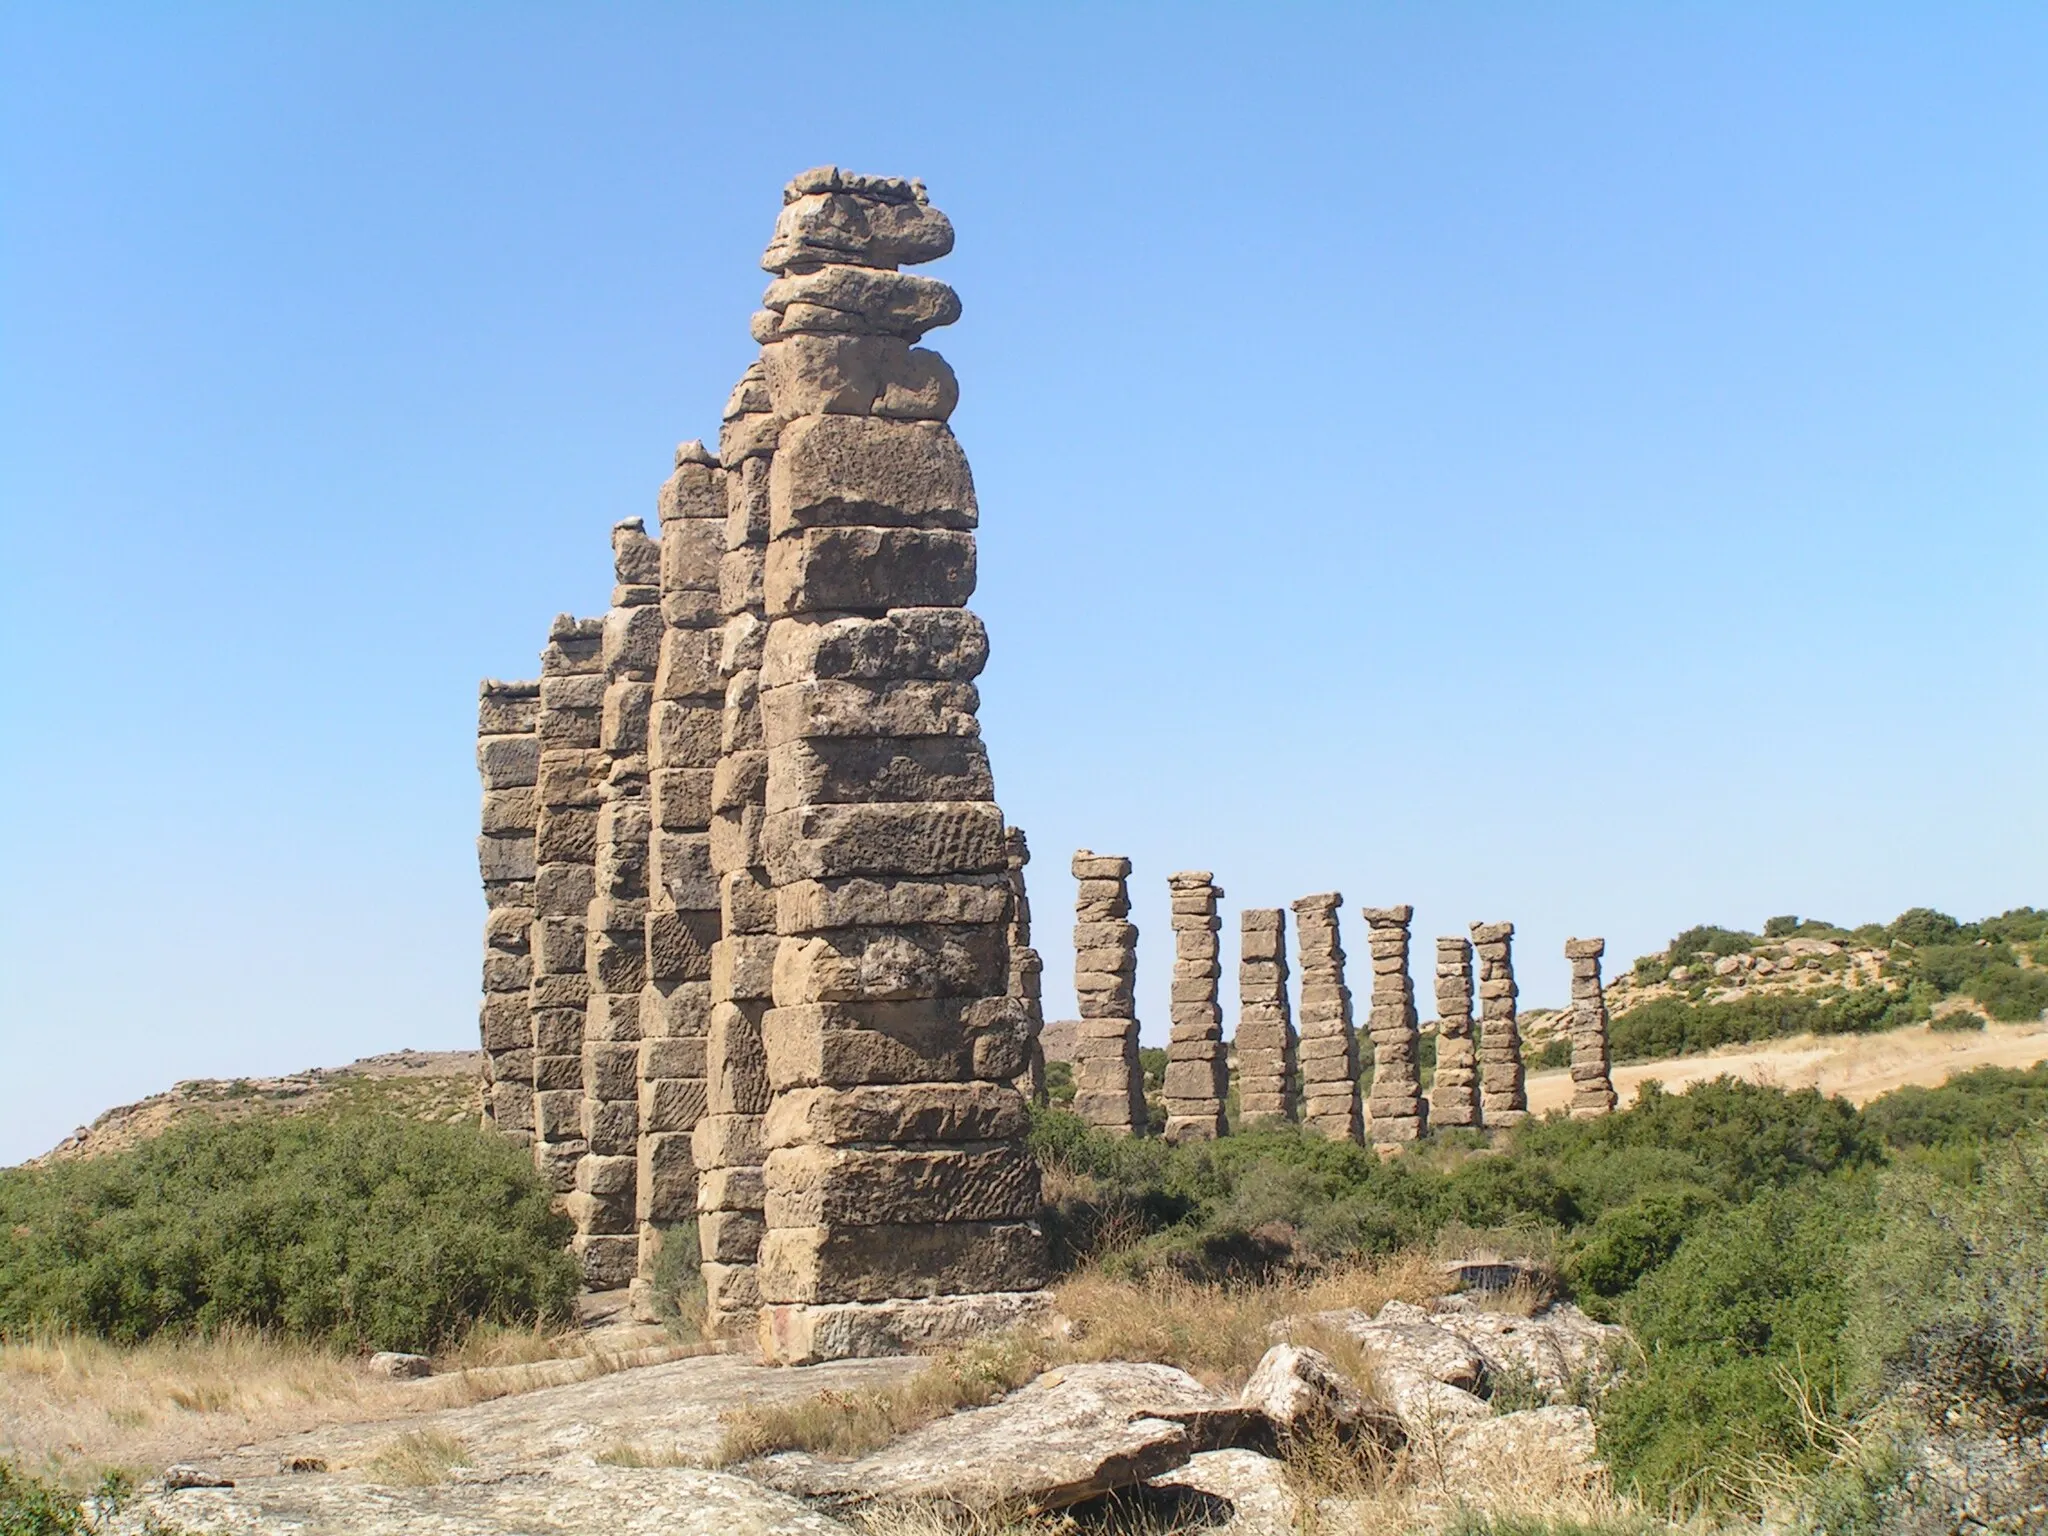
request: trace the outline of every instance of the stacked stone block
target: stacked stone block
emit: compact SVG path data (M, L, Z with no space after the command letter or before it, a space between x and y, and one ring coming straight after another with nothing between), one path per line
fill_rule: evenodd
M610 766L601 742L605 683L602 659L603 619L556 618L542 659L537 726L539 749L531 1000L536 1164L551 1189L564 1197L575 1191L579 1164L589 1148L584 1133L583 1044L589 995L586 948L588 910L595 892L595 862L602 791Z
M1420 1084L1418 1020L1409 961L1411 905L1364 909L1373 973L1368 1025L1373 1051L1374 1072L1367 1106L1369 1138L1376 1144L1413 1142L1427 1133L1427 1108Z
M721 935L714 950L707 1111L697 1130L699 1232L707 1297L707 1328L714 1333L741 1333L757 1325L760 1303L758 1256L766 1221L761 1128L771 1099L761 1024L771 1001L776 947L774 900L763 849L767 760L760 703L760 678L767 631L762 609L772 456L781 421L774 415L763 371L758 361L744 374L727 404L721 439L725 509L717 580L723 623L719 666L724 685L721 751L713 797L713 869L718 881Z
M1047 1091L1043 1042L1042 959L1032 946L1030 910L1024 871L1030 860L1027 836L1022 828L1006 827L1006 861L1010 875L1009 974L1008 994L1023 1004L1032 1040L1025 1069L1015 1086L1035 1103L1045 1103Z
M581 1054L585 1153L578 1165L576 1188L568 1203L577 1225L574 1243L590 1290L608 1290L627 1285L634 1276L638 1246L635 1196L639 1133L639 1072L642 993L646 984L645 933L648 916L650 829L647 749L654 677L661 637L658 580L659 550L638 518L613 527L615 587L603 628L600 656L605 681L600 742L607 764L597 820L593 894L587 910L586 961L590 995Z
M1245 909L1240 916L1239 1022L1234 1037L1240 1123L1261 1119L1293 1119L1296 1113L1297 1041L1287 992L1288 966L1286 958L1285 915L1282 909Z
M1580 939L1567 939L1564 951L1571 967L1571 1024L1573 1096L1570 1112L1574 1118L1589 1118L1608 1114L1618 1102L1610 1076L1609 1024L1601 977L1601 958L1604 952L1604 938Z
M1138 928L1129 921L1128 881L1132 867L1128 857L1099 855L1085 849L1075 852L1070 867L1077 884L1074 931L1076 997L1081 1018L1074 1072L1076 1091L1073 1111L1091 1125L1118 1135L1143 1134L1147 1121L1135 1002Z
M1175 961L1171 980L1168 1058L1163 1089L1164 1135L1170 1140L1213 1139L1228 1132L1224 1106L1228 1089L1228 1067L1219 1000L1220 956L1218 902L1224 893L1208 871L1189 871L1169 875L1170 921L1175 940Z
M1436 942L1435 988L1438 1019L1436 1058L1430 1093L1430 1123L1436 1127L1477 1128L1483 1123L1472 1010L1473 996L1472 946L1465 938L1441 937Z
M1014 1087L1031 1045L1025 1009L1008 991L1010 883L1004 828L975 714L987 634L965 605L974 585L976 505L964 455L945 424L958 394L947 364L911 342L959 313L949 287L896 269L946 254L953 232L917 184L826 169L792 181L763 265L776 275L755 324L773 416L783 419L769 471L760 716L768 764L761 850L775 898L778 945L763 1035L772 1102L762 1130L765 1230L758 1258L763 1353L782 1363L899 1351L1004 1325L1043 1307L1047 1266L1024 1098Z
M1484 1122L1491 1127L1506 1127L1527 1117L1524 1065L1517 1021L1516 990L1512 961L1513 923L1473 923L1470 931L1479 962L1479 991L1481 1010L1478 1051L1480 1065Z
M1334 892L1303 897L1293 903L1301 970L1298 1055L1302 1122L1333 1139L1362 1140L1363 1129L1358 1079L1358 1056L1338 918L1342 896Z
M484 1056L483 1123L523 1142L533 1135L532 931L534 918L536 794L539 766L539 682L490 680L480 685L477 755L483 787L482 825L477 854L487 907L480 1030Z

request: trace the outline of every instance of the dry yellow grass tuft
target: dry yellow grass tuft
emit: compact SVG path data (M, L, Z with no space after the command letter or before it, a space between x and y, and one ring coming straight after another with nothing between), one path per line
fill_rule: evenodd
M827 1392L791 1403L745 1407L725 1414L721 1443L713 1464L729 1465L782 1450L803 1450L827 1456L850 1458L883 1446L901 1435L959 1409L986 1405L1034 1378L1048 1363L1045 1341L1024 1332L1013 1332L940 1354L924 1370L896 1387L857 1392Z
M666 1447L651 1447L641 1442L620 1440L614 1442L596 1452L594 1459L598 1464L634 1468L657 1468L695 1466L695 1459L685 1454L681 1448L672 1444Z
M377 1453L364 1468L373 1481L400 1486L426 1486L446 1481L451 1471L465 1461L468 1449L459 1438L440 1431L422 1430L402 1433Z

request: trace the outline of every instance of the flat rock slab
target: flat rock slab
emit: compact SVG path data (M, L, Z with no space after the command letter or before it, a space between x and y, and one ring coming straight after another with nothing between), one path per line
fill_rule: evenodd
M1222 1524L1210 1527L1211 1536L1297 1536L1306 1523L1306 1510L1286 1483L1282 1463L1250 1450L1224 1449L1195 1454L1184 1466L1150 1479L1147 1488L1165 1495L1198 1494L1230 1507L1231 1512Z
M103 1528L112 1536L145 1536L149 1516L176 1531L239 1536L512 1536L567 1536L567 1532L609 1536L853 1536L847 1527L792 1498L731 1475L686 1468L622 1468L583 1463L530 1474L507 1474L422 1488L377 1487L342 1477L271 1479L229 1490L191 1489L149 1497Z
M916 1358L845 1361L801 1369L766 1367L736 1355L711 1355L634 1369L463 1407L327 1428L193 1460L236 1481L233 1488L152 1492L113 1530L138 1530L147 1512L171 1528L252 1536L414 1532L427 1536L611 1533L838 1533L841 1527L743 1479L697 1470L714 1457L723 1434L722 1415L734 1408L889 1387L927 1367ZM400 1488L379 1481L378 1454L408 1433L447 1436L462 1450L445 1483ZM623 1453L676 1466L612 1466L598 1459ZM292 1459L324 1461L326 1472L293 1474L280 1470Z
M827 1461L801 1453L782 1453L750 1464L742 1470L770 1486L835 1507L877 1502L939 1500L977 1510L1015 1503L1043 1509L1060 1508L1143 1481L1185 1464L1202 1446L1202 1415L1233 1408L1183 1371L1159 1364L1099 1363L1074 1365L1047 1372L998 1403L958 1413L908 1434L882 1450L852 1461Z

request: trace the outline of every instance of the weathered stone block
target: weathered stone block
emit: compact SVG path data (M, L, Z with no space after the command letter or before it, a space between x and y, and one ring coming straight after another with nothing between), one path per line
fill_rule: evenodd
M975 587L975 547L973 534L942 530L823 528L791 533L768 546L763 605L770 618L820 611L878 612L895 607L964 606Z
M770 1150L764 1164L766 1218L772 1227L1022 1220L1035 1214L1039 1200L1038 1166L1021 1144L1005 1143L984 1146L910 1149L801 1146Z
M769 1009L762 1022L770 1083L777 1091L806 1086L846 1087L879 1083L962 1082L972 1074L972 1033L966 1016L971 1005L958 999L808 1004Z
M814 415L793 420L783 433L769 475L771 538L801 528L825 526L896 526L966 530L976 527L977 509L971 473L954 434L938 421L890 421L855 415Z
M1001 811L993 804L952 802L915 805L817 806L768 814L764 831L766 866L777 885L852 875L938 875L999 873L1006 869Z
M1022 1137L1029 1128L1024 1097L1006 1082L983 1081L956 1083L927 1082L794 1089L776 1096L762 1129L763 1144L769 1148L864 1143L910 1143L1004 1141Z
M1048 1269L1043 1236L1033 1222L962 1223L923 1226L888 1225L770 1229L763 1239L759 1259L762 1294L765 1300L789 1302L868 1301L915 1296L1037 1289L1047 1281Z

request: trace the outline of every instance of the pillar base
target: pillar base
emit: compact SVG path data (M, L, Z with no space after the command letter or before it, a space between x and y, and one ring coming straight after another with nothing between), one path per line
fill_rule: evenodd
M971 1341L1015 1327L1041 1325L1052 1315L1050 1291L1007 1292L832 1304L772 1303L762 1305L759 1318L759 1341L763 1359L771 1364L804 1365L830 1360L911 1354Z

